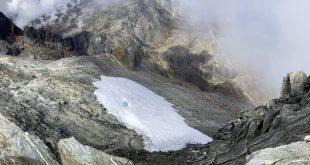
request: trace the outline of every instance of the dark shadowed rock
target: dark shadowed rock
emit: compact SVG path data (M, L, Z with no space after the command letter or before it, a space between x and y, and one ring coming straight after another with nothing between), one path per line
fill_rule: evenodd
M61 36L50 31L46 29L42 28L36 29L33 27L28 27L28 26L24 28L24 36L35 41L37 43L41 43L43 44L45 42L62 42L63 40Z
M4 40L10 42L14 42L16 36L21 36L23 35L23 31L19 28L8 18L1 12L0 13L0 40Z
M173 75L178 77L184 80L185 81L190 82L196 85L200 88L204 90L211 90L213 87L211 82L210 81L212 75L204 74L204 73L201 69L203 65L209 61L212 57L209 53L205 52L203 52L200 54L194 54L184 47L180 46L176 46L169 49L163 55L166 59L169 65L169 70L166 71L171 73L168 75Z
M64 45L68 47L69 47L70 50L75 52L79 55L97 55L101 54L106 53L106 35L104 34L97 34L97 35L91 32L87 32L85 31L70 37L64 39Z

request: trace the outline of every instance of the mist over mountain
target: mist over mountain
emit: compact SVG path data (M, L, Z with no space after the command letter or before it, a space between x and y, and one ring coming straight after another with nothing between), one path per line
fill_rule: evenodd
M309 133L310 78L301 70L309 71L308 58L308 12L306 0L295 2L287 0L277 0L270 2L266 0L257 1L167 0L3 0L0 6L0 124L0 164L78 164L173 164L237 164L273 162L281 159L281 163L302 162L309 163L308 145ZM281 152L298 146L303 149L294 152ZM280 151L266 156L264 152L271 152ZM280 145L298 142L285 146Z
M309 51L307 45L309 36L308 29L310 24L306 17L310 14L306 7L310 4L305 0L294 2L288 0L271 2L267 1L251 2L240 0L234 2L226 1L219 1L215 2L211 1L196 0L192 1L176 0L173 5L177 8L179 13L182 17L182 21L189 23L198 34L205 33L212 27L217 31L219 45L223 54L229 58L237 69L242 72L245 67L265 81L263 85L275 90L278 94L279 90L278 85L283 74L293 70L310 70L305 60ZM91 0L93 1L73 0L60 1L54 0L50 1L44 0L29 0L25 1L13 0L6 0L2 6L3 12L15 20L15 22L19 27L23 27L45 15L45 19L41 19L41 25L49 24L55 21L59 21L59 17L78 4L88 3L80 13L74 16L79 18L77 30L81 30L85 17L98 10L102 10L116 4L121 4L125 1L115 0L111 1L105 0L101 1Z
M297 1L283 0L285 1L277 0L272 2L267 0L257 1L248 1L244 0L230 1L222 0L218 1L206 0L196 0L192 1L180 0L182 6L183 14L190 24L202 33L210 26L216 26L220 39L220 46L224 54L232 60L235 67L240 71L244 71L244 67L256 73L263 78L268 86L279 91L279 85L282 75L288 72L302 70L309 72L310 69L307 63L309 48L307 45L310 35L308 30L310 25L308 17L310 13L307 7L310 5L308 1L304 0Z

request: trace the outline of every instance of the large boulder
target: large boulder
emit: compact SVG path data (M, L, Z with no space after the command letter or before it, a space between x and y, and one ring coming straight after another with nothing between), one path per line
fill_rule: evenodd
M247 158L247 165L285 165L310 164L310 143L308 142L295 142L297 143L292 143L288 145L284 145L279 147L273 148L269 148L265 149L255 152L249 156Z
M103 152L88 146L83 145L81 144L73 138L68 138L70 139L63 139L59 141L58 146L61 159L63 165L90 165L88 164L95 165L133 165L133 164L130 160L123 158L109 155Z
M37 137L29 134L25 132L18 127L13 123L8 120L2 115L0 113L0 164L12 164L21 165L19 164L28 165L58 165L58 163L55 158L55 157L45 144Z

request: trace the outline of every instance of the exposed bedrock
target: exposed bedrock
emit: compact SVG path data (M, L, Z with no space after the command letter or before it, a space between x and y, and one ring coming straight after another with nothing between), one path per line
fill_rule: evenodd
M215 141L207 145L195 148L201 153L193 160L193 164L245 164L246 156L254 152L265 148L274 147L302 140L310 133L310 127L308 126L310 119L310 96L309 79L304 72L295 72L287 74L289 76L284 78L284 82L282 88L282 93L286 93L280 98L271 100L266 104L253 109L248 109L241 112L237 120L233 120L218 132L215 137Z
M50 150L37 136L31 135L29 133L25 132L0 114L0 153L1 151L0 160L0 164L31 165L57 165L59 164L54 154Z
M170 102L174 104L180 115L185 118L185 122L190 126L206 134L211 136L226 123L234 118L234 114L241 109L246 108L245 103L232 97L223 95L219 93L208 93L178 85L177 80L173 81L156 74L142 71L137 72L133 72L127 69L116 60L113 55L106 54L98 56L84 56L67 58L55 61L49 60L33 60L21 57L5 56L0 56L0 90L1 94L0 103L0 112L10 120L17 124L23 130L36 135L45 142L53 152L57 152L57 142L61 139L74 137L81 143L95 148L110 154L128 158L136 162L142 161L146 163L158 160L162 163L167 160L185 162L184 157L174 153L159 154L153 157L150 153L143 151L144 146L142 137L137 135L134 131L127 128L113 116L107 113L104 107L98 103L93 93L96 89L92 83L99 80L100 75L122 77L130 79L148 88L157 94L162 96Z
M264 165L303 165L310 164L310 145L309 141L305 141L303 142L297 142L282 146L274 148L269 148L265 149L255 152L249 156L247 158L247 165L259 165L257 164Z

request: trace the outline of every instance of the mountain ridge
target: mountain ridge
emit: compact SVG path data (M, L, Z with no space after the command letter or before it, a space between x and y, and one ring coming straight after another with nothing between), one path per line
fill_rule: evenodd
M0 113L11 122L43 142L44 146L60 164L67 155L59 152L59 147L66 147L58 141L66 141L82 147L105 157L104 153L127 158L119 160L141 164L246 164L246 155L267 147L276 147L299 139L293 132L299 132L301 137L310 132L305 126L308 120L309 86L309 78L301 72L288 74L284 79L281 97L270 101L265 105L253 108L268 98L254 85L257 80L248 75L241 75L230 68L229 62L218 52L217 37L212 28L207 35L200 35L194 32L175 14L169 0L150 1L136 0L94 14L87 17L85 28L68 35L67 33L77 27L61 26L66 24L64 20L38 28L28 26L22 30L16 27L13 22L0 13L0 22L4 20L5 29L0 27L0 34L5 34L0 40L0 92L2 96L0 100ZM96 89L93 84L101 75L127 78L144 86L173 104L178 114L183 117L186 124L216 139L208 144L190 144L180 151L160 152L148 152L144 150L144 139L133 130L128 128L114 116L110 114L104 105L99 104L94 94ZM72 12L81 12L74 7L63 18L69 17ZM71 150L77 155L80 150L73 147ZM99 158L92 155L88 159L95 160ZM63 140L73 136L75 140ZM69 161L84 161L79 159Z

